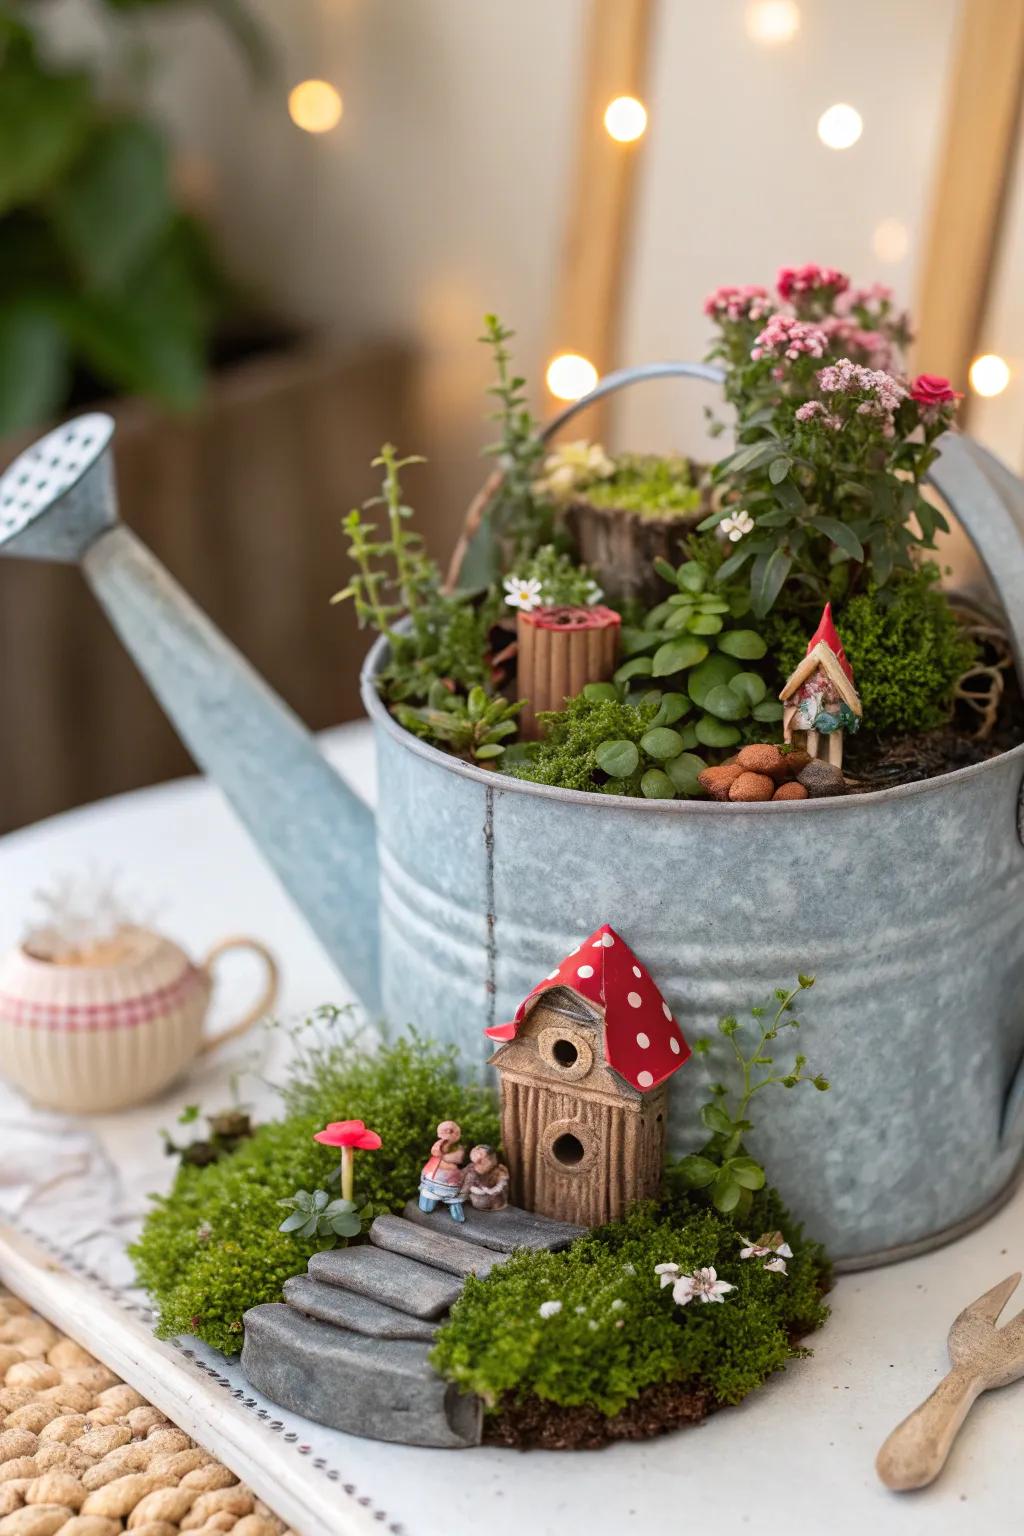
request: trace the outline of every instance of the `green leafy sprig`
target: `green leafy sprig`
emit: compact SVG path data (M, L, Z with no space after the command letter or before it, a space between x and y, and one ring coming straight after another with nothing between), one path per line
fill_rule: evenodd
M393 711L400 724L417 736L440 743L458 755L484 763L492 763L503 755L507 738L515 735L517 730L516 718L525 701L510 702L502 696L490 698L481 686L474 687L466 697L453 693L441 682L436 682L431 688L427 704L421 708L399 703Z
M719 1020L718 1031L731 1047L739 1084L734 1100L721 1082L711 1085L712 1099L701 1108L700 1119L711 1135L701 1152L683 1158L675 1169L688 1188L704 1191L717 1210L743 1218L750 1206L753 1193L765 1187L765 1169L744 1150L744 1136L754 1128L748 1112L753 1099L769 1086L790 1089L809 1081L818 1091L827 1091L831 1085L823 1075L806 1072L807 1057L798 1051L788 1069L779 1071L770 1047L784 1029L800 1029L800 1022L792 1016L796 997L814 985L814 977L801 974L794 989L775 989L775 1014L765 1007L751 1008L757 1040L748 1052L741 1036L749 1027L732 1015ZM694 1052L705 1056L711 1050L712 1039L700 1036L694 1043Z
M334 1248L339 1238L346 1240L359 1235L364 1222L373 1216L372 1205L358 1211L354 1201L342 1198L332 1199L327 1191L319 1188L311 1192L300 1188L294 1195L277 1201L278 1206L291 1210L276 1230L282 1233L295 1234L297 1238L308 1241L318 1238L321 1251Z

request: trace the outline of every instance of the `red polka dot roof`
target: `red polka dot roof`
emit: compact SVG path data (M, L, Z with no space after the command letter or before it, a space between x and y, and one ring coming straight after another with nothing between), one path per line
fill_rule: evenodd
M670 1009L651 976L623 939L606 923L582 943L523 1000L511 1022L490 1027L484 1032L493 1039L507 1041L515 1039L519 1028L545 992L555 988L567 988L600 1010L604 1023L604 1049L606 1062L619 1076L643 1093L650 1090L671 1076L692 1054Z

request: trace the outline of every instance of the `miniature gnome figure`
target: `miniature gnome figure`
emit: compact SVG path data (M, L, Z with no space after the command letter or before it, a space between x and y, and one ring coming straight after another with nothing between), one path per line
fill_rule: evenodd
M813 758L824 757L837 769L842 766L844 731L855 732L861 724L862 705L853 681L853 671L832 620L830 603L826 603L818 628L809 642L805 656L789 678L779 696L784 706L783 727L785 741L803 749Z
M440 1202L446 1205L452 1218L457 1222L464 1222L463 1193L465 1151L460 1145L461 1127L451 1120L441 1122L437 1127L437 1138L431 1149L431 1154L422 1169L419 1190L419 1209L428 1213L434 1211Z
M508 1204L509 1169L499 1161L493 1148L485 1144L472 1147L469 1155L470 1167L466 1172L462 1186L462 1194L468 1197L473 1209L484 1211L495 1211L504 1209Z

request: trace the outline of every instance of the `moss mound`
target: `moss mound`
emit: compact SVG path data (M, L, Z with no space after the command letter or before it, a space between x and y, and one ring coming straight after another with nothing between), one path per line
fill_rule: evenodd
M320 1042L314 1029L282 1094L288 1118L263 1125L233 1154L206 1168L181 1166L169 1195L157 1197L139 1240L131 1249L139 1280L155 1303L160 1337L192 1332L227 1355L240 1352L243 1312L258 1303L279 1300L284 1280L305 1270L308 1259L321 1244L276 1231L285 1213L276 1203L301 1188L337 1186L338 1153L312 1141L312 1133L331 1120L361 1118L383 1137L381 1151L356 1155L356 1194L360 1203L372 1203L376 1211L399 1211L418 1185L419 1172L433 1128L443 1117L458 1119L467 1142L498 1143L498 1113L491 1091L459 1081L455 1052L410 1036L371 1050L349 1037L336 1038L345 1028L329 1010L315 1022L331 1026L334 1037Z
M764 1270L762 1259L741 1260L742 1237L734 1222L687 1194L672 1194L661 1203L637 1208L625 1221L595 1230L561 1253L521 1253L483 1279L471 1279L437 1340L432 1359L440 1374L485 1398L493 1422L489 1437L509 1443L594 1444L603 1439L647 1435L702 1416L716 1405L737 1403L790 1360L805 1353L795 1341L821 1325L828 1313L821 1298L829 1282L828 1262L821 1246L805 1240L773 1191L758 1193L743 1232L755 1238L763 1230L782 1230L794 1250L786 1276ZM654 1272L660 1263L676 1263L684 1274L708 1265L735 1288L721 1304L677 1306ZM593 1409L609 1421L604 1427L594 1421Z
M653 518L680 516L694 512L701 506L701 491L694 483L692 466L686 458L674 456L623 454L616 457L614 474L606 479L594 481L581 492L579 499L599 507L605 507Z

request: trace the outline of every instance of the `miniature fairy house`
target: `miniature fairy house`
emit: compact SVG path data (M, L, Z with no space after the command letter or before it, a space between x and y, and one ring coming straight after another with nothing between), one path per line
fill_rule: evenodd
M501 1078L503 1144L510 1173L512 1200L529 1210L590 1227L622 1216L632 1203L656 1195L661 1179L668 1079L691 1054L671 1011L647 971L618 934L605 923L529 993L510 1023L491 1027L485 1033L502 1043L491 1059Z
M783 727L785 741L806 750L812 758L822 757L838 768L842 765L844 732L859 729L863 707L853 681L853 671L832 620L830 603L826 603L818 628L809 642L805 656L789 678L779 696L784 706Z

